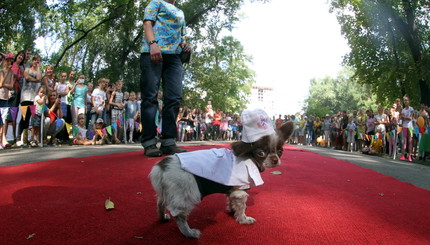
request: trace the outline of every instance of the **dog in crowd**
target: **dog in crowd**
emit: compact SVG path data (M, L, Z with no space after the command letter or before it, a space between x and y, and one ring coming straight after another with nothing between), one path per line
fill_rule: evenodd
M240 117L243 127L241 141L231 143L232 150L226 148L205 150L181 153L169 156L158 162L152 169L149 175L157 196L157 210L160 221L167 222L171 218L166 212L166 208L173 217L183 235L189 238L200 238L200 230L190 228L187 221L187 217L204 196L215 193L223 193L227 195L227 210L233 213L237 222L241 224L251 224L255 222L254 218L245 215L246 203L248 196L247 190L252 186L257 186L263 184L260 174L267 168L275 167L280 165L280 158L283 152L283 146L294 130L293 122L286 123L275 131L266 113L262 110L245 110Z

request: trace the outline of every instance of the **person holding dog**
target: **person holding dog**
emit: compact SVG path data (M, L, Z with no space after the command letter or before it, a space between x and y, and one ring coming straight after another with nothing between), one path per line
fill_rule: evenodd
M173 154L185 151L176 146L175 138L177 137L176 122L176 118L182 98L183 64L181 57L181 52L191 52L191 48L185 41L184 37L186 33L185 26L185 19L183 11L178 8L174 5L175 0L152 0L145 9L143 28L145 33L141 50L140 64L141 70L141 92L142 100L141 104L142 132L141 143L144 148L144 155L152 157L158 157L164 154ZM162 134L160 139L161 143L160 149L157 148L157 133L155 119L158 108L158 103L157 96L160 86L160 81L162 81L163 100L164 104L162 114Z

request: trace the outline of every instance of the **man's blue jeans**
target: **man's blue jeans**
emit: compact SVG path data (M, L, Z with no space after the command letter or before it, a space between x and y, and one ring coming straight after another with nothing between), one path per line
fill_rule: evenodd
M160 82L163 90L162 126L161 145L166 146L175 145L175 139L177 135L176 124L176 120L179 110L180 103L182 99L183 66L179 54L163 54L163 61L159 64L152 63L149 53L142 53L140 58L141 76L140 84L142 101L141 106L142 134L141 143L144 148L157 143L156 135L157 135L155 119L158 106L157 94L160 88Z

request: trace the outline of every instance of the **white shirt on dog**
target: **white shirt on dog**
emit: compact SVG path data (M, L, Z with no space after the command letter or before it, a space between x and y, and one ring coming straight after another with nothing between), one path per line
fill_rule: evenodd
M242 189L249 189L251 185L256 186L262 185L264 182L261 177L260 173L258 169L251 159L237 158L230 149L223 148L219 149L200 150L192 152L188 152L176 154L180 160L183 169L193 174L227 186L233 186Z

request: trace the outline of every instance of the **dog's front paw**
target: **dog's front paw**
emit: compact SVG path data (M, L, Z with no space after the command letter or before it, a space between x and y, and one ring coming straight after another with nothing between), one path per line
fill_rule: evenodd
M254 218L246 216L243 217L239 219L237 219L238 223L242 224L246 224L249 225L254 223L255 222L257 221Z
M201 232L197 229L189 229L187 232L187 234L183 234L188 238L198 239L201 236Z

